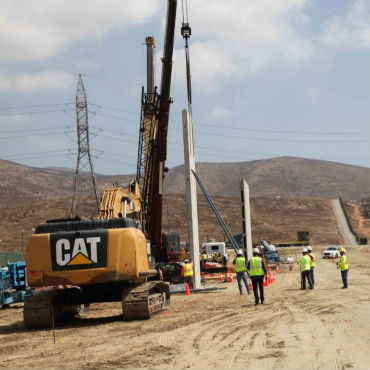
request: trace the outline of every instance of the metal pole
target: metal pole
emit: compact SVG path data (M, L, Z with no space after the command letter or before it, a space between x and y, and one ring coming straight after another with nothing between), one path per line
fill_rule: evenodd
M22 253L24 253L24 229L22 229L21 232L22 246Z
M206 199L214 213L221 226L232 244L232 246L235 252L239 252L239 246L236 242L231 232L218 210L211 197L204 185L197 174L194 170L192 170L193 174L195 177Z
M194 149L192 117L187 110L183 110L182 113L184 146L185 170L185 176L187 200L188 237L190 255L193 262L194 275L193 276L193 287L197 289L201 287L200 272L199 247L198 217L197 208L196 181L193 175L192 177L192 171L195 171Z

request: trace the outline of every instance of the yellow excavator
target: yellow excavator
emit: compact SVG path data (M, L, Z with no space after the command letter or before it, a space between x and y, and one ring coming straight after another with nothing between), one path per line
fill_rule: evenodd
M27 274L28 284L32 287L46 287L36 290L35 294L26 301L24 307L24 323L27 328L50 327L59 320L78 313L80 306L98 302L122 301L124 319L144 319L169 307L170 301L169 284L159 279L157 264L166 261L166 251L162 246L162 192L165 167L169 110L171 101L170 92L172 69L172 60L177 0L168 0L167 19L163 57L160 93L158 94L154 85L154 70L153 56L155 44L154 38L146 37L148 61L148 80L146 92L142 91L142 106L139 139L137 174L135 180L125 185L108 187L102 196L99 214L96 219L83 220L77 217L66 219L49 220L37 226L27 245L26 252Z

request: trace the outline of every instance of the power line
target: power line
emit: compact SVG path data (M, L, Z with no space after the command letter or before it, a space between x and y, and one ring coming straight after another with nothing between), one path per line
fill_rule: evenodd
M42 133L35 134L23 135L11 136L1 137L0 135L0 140L3 139L9 140L10 139L22 138L40 136L47 136L56 135L65 134L65 131L63 131L61 132Z
M223 148L222 151L225 152L229 152L243 154L261 156L269 156L276 157L287 156L291 156L289 155L278 154L264 153L246 152L227 149ZM359 158L339 157L325 157L328 158L334 159L359 160L365 160L369 158ZM219 152L219 148L213 147L207 147L196 145L195 144L196 149L209 150L213 150ZM180 142L175 144L180 145ZM323 158L321 157L316 157L319 158ZM316 156L312 156L310 157L314 157Z
M127 119L120 117L115 116L107 114L95 112L94 114L96 115L105 117L120 120L118 121L123 121L132 123L139 124L139 122L134 120ZM90 114L90 111L89 112Z
M196 130L195 132L199 134L211 136L226 137L234 139L240 139L260 141L282 142L305 143L361 143L368 142L368 140L314 140L306 139L308 140L294 139L280 139L260 138L243 136L239 136L213 133L201 131ZM136 121L125 119L115 116L110 115L106 115L102 113L96 113L96 115L113 118L122 121L137 123ZM183 129L174 127L171 129L179 131ZM345 133L348 134L350 133Z
M2 159L9 160L16 160L14 161L21 160L40 159L47 159L55 157L64 157L68 155L66 154L72 154L74 153L67 152L65 153L48 155L47 158L44 154L42 155L29 156L12 158L13 157L5 157ZM74 154L76 154L75 152Z
M57 153L60 152L69 152L73 149L60 149L60 150L42 151L38 152L24 153L19 154L15 154L8 156L4 156L2 157L10 158L14 158L31 156L43 154Z
M43 131L55 130L69 128L69 126L57 126L59 127L46 128L42 128L36 129L38 128L28 129L18 130L4 131L0 131L0 135L2 134L17 133L26 132Z
M12 113L0 114L0 116L17 116L24 115L41 114L49 113L62 112L70 111L73 109L69 108L65 108L67 109L52 110L44 111L31 111L19 113Z
M125 136L127 136L137 138L138 136L139 135L130 134L114 130L107 129L103 129L96 126L89 126L96 129L97 129L101 131L104 131L120 135Z
M101 154L107 154L121 157L122 158L126 157L135 158L136 160L137 156L131 155L124 153L116 153L107 151L102 149L96 148L92 150L100 153Z
M279 139L261 138L251 137L222 134L210 133L209 132L195 131L198 134L206 135L207 136L211 136L226 137L236 139L250 140L268 142L282 142L305 143L334 143L332 144L339 143L355 143L368 142L368 140L333 140L311 140L289 139Z
M248 155L257 156L277 157L292 156L296 156L289 154L280 154L262 153L258 153L238 151L226 149L222 148L222 152L228 152ZM324 157L326 158L321 157L309 156L312 158L324 160L328 159L337 160L353 160L364 161L369 159L367 158L362 158L340 157ZM196 145L195 147L197 155L199 153L199 149L202 150L215 151L213 152L219 153L221 149L215 147L211 148L199 146ZM222 158L242 160L248 160L245 158L236 157L221 155L210 153L209 156L217 157ZM183 151L177 147L182 144L181 143L167 142L171 145L176 145L177 149L170 149L176 151ZM206 156L208 155L204 153L200 153L200 155ZM256 160L254 159L248 159L249 160Z
M266 153L260 153L246 152L228 149L223 148L222 151L224 152L228 152L242 154L258 156L268 156L272 157L289 156L289 155L278 154ZM104 135L98 134L99 137L132 144L137 144L137 142L132 141ZM221 148L213 147L207 147L198 145L194 145L198 152L199 149L205 150L212 151L212 150L219 154ZM357 158L335 157L325 157L328 158L340 160L366 160L366 158ZM131 135L121 132L113 130L99 129L102 131L106 131L120 135L136 137L135 135ZM181 146L184 144L178 142L167 141L171 145ZM234 157L228 157L222 156L228 158L236 158ZM181 149L172 150L182 151ZM316 158L323 159L322 157L318 157ZM95 126L94 128L99 128Z
M323 131L307 131L285 130L264 129L256 128L234 127L233 126L217 125L210 123L200 122L196 122L197 127L198 126L212 127L214 129L222 128L222 129L243 131L250 132L272 133L279 134L288 134L321 135L354 135L367 134L364 132L345 132ZM56 106L66 106L66 109L45 110L39 111L31 111L0 114L0 116L13 116L31 114L43 114L59 112L66 112L73 111L73 108L68 106L75 103L67 102L65 103L46 104L34 105L30 105L10 107L0 107L0 110L8 110L32 108L38 108ZM89 104L98 108L121 112L132 115L139 116L139 113L117 108L96 104ZM91 111L89 112L97 115L122 121L134 123L138 124L138 121L112 115ZM181 123L181 120L171 119L172 122L177 122Z
M306 131L286 130L264 129L256 128L234 127L230 125L216 125L212 123L198 122L197 120L196 125L205 126L215 128L222 128L230 130L236 130L254 132L268 133L285 134L294 134L317 135L355 135L366 134L366 132L346 132L324 131ZM93 104L97 106L102 109L112 110L129 114L139 116L139 113L121 109L110 107L103 105ZM123 117L111 116L109 117L113 118L136 123L136 121L128 120ZM182 123L183 121L171 118L170 121ZM99 115L103 115L100 112Z
M70 104L74 104L72 103L66 102L68 103L60 103L50 104L32 105L20 106L4 107L0 107L0 110L8 110L23 109L38 108L56 106L62 106Z
M196 133L209 136L226 137L236 139L252 140L256 141L281 142L307 143L356 143L367 142L369 141L365 139L353 140L314 140L306 139L308 140L294 139L281 139L261 138L253 137L239 136L223 134L220 134L208 132L204 132L195 130L195 134ZM174 130L181 130L183 129L177 128L171 128ZM96 113L100 115L102 114Z
M112 107L104 106L97 104L90 103L90 105L98 107L102 109L110 110L114 111L121 112L137 116L140 116L140 113L136 112L136 113L131 111L125 110L120 109Z
M125 166L130 167L132 166L135 170L133 168L133 171L136 171L136 167L136 163L129 164L129 163L116 160L117 159L112 159L108 157L103 154L103 155L96 159L99 160L103 160L111 162L118 163Z

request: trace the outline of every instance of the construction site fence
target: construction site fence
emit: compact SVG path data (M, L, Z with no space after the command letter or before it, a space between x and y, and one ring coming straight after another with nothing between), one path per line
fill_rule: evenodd
M5 266L10 262L21 262L26 260L26 255L24 254L26 253L1 251L0 254L0 264L1 266Z

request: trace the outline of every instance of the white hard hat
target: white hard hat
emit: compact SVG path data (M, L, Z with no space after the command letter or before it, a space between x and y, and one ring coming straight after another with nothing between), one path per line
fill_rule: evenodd
M307 249L308 251L312 251L312 247L310 246L308 246Z
M260 253L259 249L258 248L254 248L253 251L253 253Z
M185 259L184 262L187 263L190 261L187 259Z
M302 253L307 253L308 252L307 248L303 248L302 251Z
M240 249L237 251L237 255L243 255L242 249L241 251Z

